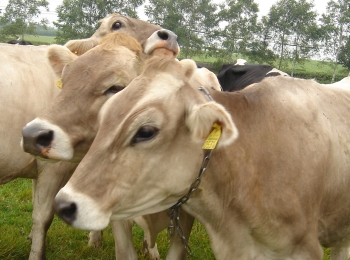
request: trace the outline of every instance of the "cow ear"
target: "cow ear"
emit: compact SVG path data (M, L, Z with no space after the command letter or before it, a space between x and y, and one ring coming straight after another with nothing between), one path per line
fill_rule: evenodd
M65 66L77 58L77 56L73 54L70 50L65 47L58 45L51 45L47 50L47 57L52 68L58 77L62 77L62 71Z
M194 139L200 142L204 143L208 136L212 130L214 123L218 124L221 128L221 135L218 143L218 147L226 146L230 144L237 139L238 135L238 131L230 115L223 106L215 102L211 101L200 105L196 105L191 108L186 123L189 128L192 135Z
M218 91L222 91L222 89L217 77L214 73L203 67L204 68L197 68L193 75L191 79L191 82L195 81L199 83L200 85L205 87L214 89Z
M190 79L197 68L196 64L193 60L189 59L184 59L180 61L181 67L182 65L182 70L185 76L189 79Z
M83 54L94 47L98 45L98 42L95 37L89 37L91 38L76 40L71 40L67 42L64 46L70 50L73 53L79 56Z

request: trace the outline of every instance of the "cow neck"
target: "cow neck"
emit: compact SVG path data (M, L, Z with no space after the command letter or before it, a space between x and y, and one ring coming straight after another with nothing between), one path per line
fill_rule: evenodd
M176 224L176 229L181 240L188 255L191 255L191 250L185 237L182 227L181 228L179 213L181 206L189 200L192 193L197 190L201 182L202 177L204 173L208 167L211 157L215 147L210 147L212 148L206 149L202 148L206 151L205 152L204 158L198 175L194 181L191 185L187 194L182 197L170 208L168 212L170 219L170 224L168 228L168 233L170 237L174 234L174 221ZM214 101L208 90L202 86L197 89L200 91L206 96L209 101Z

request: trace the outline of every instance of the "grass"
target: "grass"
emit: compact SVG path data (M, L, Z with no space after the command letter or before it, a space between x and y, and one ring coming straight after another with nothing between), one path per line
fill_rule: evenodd
M30 232L32 223L31 218L32 205L31 200L31 181L24 179L17 179L7 184L0 186L0 259L5 260L21 260L28 259L30 250L30 242L27 238ZM92 260L99 259L110 260L115 259L114 246L114 242L111 229L107 228L103 233L103 243L101 248L88 247L88 232L77 230L67 225L61 220L55 217L53 222L48 232L47 238L46 255L48 260L60 260L64 259L75 260ZM201 224L196 222L193 228L189 244L192 249L193 256L189 259L215 259L209 245L209 240L205 230ZM133 229L134 244L139 256L139 259L146 260L142 253L143 232L136 224ZM164 260L169 246L169 238L165 229L159 236L157 241L159 253Z
M55 36L39 36L27 35L24 37L26 41L27 41L33 42L33 44L36 42L41 42L43 44L51 44L55 43Z
M0 259L5 260L23 260L28 259L30 250L30 242L27 237L31 229L31 213L32 209L31 198L31 181L24 179L17 179L7 184L0 186ZM56 217L55 218L48 232L47 240L46 253L47 259L52 260L60 260L64 259L75 260L95 260L99 259L110 260L115 259L113 235L110 228L106 229L103 234L103 243L101 248L87 247L88 237L88 232L77 230L72 228ZM215 260L206 231L200 223L195 222L190 239L189 244L192 250L192 256L187 259ZM139 256L139 260L146 260L142 253L143 232L136 224L133 229L134 244ZM159 235L157 243L160 254L164 260L169 246L169 239L165 230ZM325 249L325 255L323 260L329 260L330 249Z

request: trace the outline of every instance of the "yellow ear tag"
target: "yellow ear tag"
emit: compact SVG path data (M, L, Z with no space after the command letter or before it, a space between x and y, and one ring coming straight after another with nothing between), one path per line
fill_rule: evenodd
M211 132L204 143L202 147L202 149L204 149L213 150L216 146L221 135L221 126L216 123L214 123L213 126L214 129Z
M55 86L59 88L60 89L62 89L62 78L61 78L55 82Z

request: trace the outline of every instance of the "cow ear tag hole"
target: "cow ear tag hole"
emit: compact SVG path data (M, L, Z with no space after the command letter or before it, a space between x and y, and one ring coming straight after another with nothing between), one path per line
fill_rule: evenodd
M205 141L202 147L202 149L212 150L215 149L216 146L221 135L221 127L219 124L215 123L213 125L213 129Z

